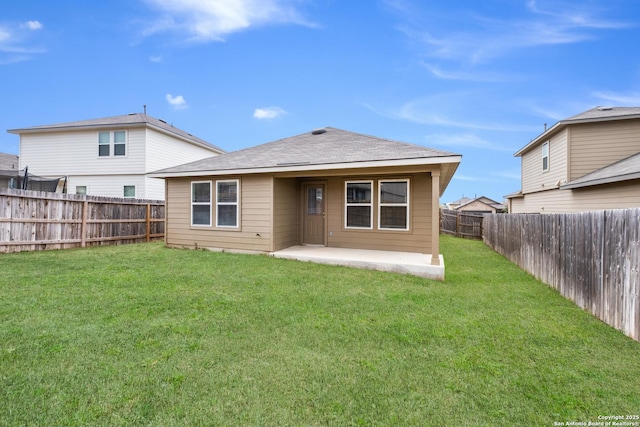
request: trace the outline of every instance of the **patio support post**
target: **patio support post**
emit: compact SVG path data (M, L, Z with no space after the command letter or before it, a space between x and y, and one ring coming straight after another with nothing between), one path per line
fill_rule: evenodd
M432 247L431 251L432 251L431 265L440 265L439 252L439 233L440 229L439 218L439 200L440 178L440 170L435 170L431 172L432 188Z

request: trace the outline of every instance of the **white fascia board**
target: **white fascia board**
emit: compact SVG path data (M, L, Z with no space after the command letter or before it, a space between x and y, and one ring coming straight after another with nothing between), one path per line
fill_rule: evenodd
M151 173L146 176L157 178L184 177L220 175L236 175L266 173L297 172L329 170L346 169L377 168L385 167L404 166L433 165L447 163L460 163L462 156L446 156L442 157L435 157L415 159L390 160L380 161L357 162L326 164L301 165L281 166L258 168L218 170L188 171L168 173Z

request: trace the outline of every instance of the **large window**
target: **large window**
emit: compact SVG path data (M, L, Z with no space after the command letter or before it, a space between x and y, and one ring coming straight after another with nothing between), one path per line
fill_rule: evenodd
M350 181L346 182L345 199L345 228L357 228L372 229L372 215L373 211L372 206L372 181Z
M379 183L379 213L378 215L379 229L384 230L409 230L409 180L381 180Z
M126 131L112 131L114 132L105 131L103 132L99 132L98 139L98 155L101 157L106 157L115 156L126 156Z
M237 228L239 223L238 218L239 184L239 180L225 180L216 182L217 191L216 192L216 227L224 227Z
M542 170L544 171L548 171L549 169L549 142L546 142L542 144Z
M201 226L211 226L211 192L212 186L211 181L202 181L200 182L192 182L191 187L191 212L192 210L191 219L192 217L191 224Z

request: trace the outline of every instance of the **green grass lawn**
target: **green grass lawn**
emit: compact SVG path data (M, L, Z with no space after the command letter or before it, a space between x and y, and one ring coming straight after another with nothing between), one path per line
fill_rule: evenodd
M549 425L570 421L597 421L600 415L632 415L640 413L640 344L600 322L477 241L441 237L446 266L445 283L408 276L255 256L168 249L159 243L18 254L0 254L0 426L117 425L337 425Z

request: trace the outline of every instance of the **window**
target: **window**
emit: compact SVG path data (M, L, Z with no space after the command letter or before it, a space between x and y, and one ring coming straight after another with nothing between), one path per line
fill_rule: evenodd
M549 169L549 142L546 142L542 144L542 170L544 171L548 171Z
M373 184L372 181L349 181L345 183L345 228L357 228L372 229L372 188Z
M117 131L111 132L105 131L103 132L99 132L98 145L98 153L100 157L110 157L113 151L113 156L126 156L126 131Z
M135 198L136 196L136 189L135 185L125 185L123 191L124 189L123 193L125 198Z
M386 181L379 181L379 215L378 222L380 230L408 230L409 226L409 180L388 180Z
M75 193L77 194L86 195L87 193L87 186L85 185L75 186Z
M238 192L239 184L239 180L216 181L216 227L223 227L238 228L238 204L239 196Z
M100 132L99 135L99 156L103 157L104 156L110 156L110 133L108 132Z
M126 144L126 136L125 131L117 131L115 132L114 133L114 155L117 156L124 156L126 153L126 148L125 150Z
M191 198L192 212L192 218L191 223L192 225L207 226L211 226L211 181L207 181L203 182L192 182L191 190L192 194Z

